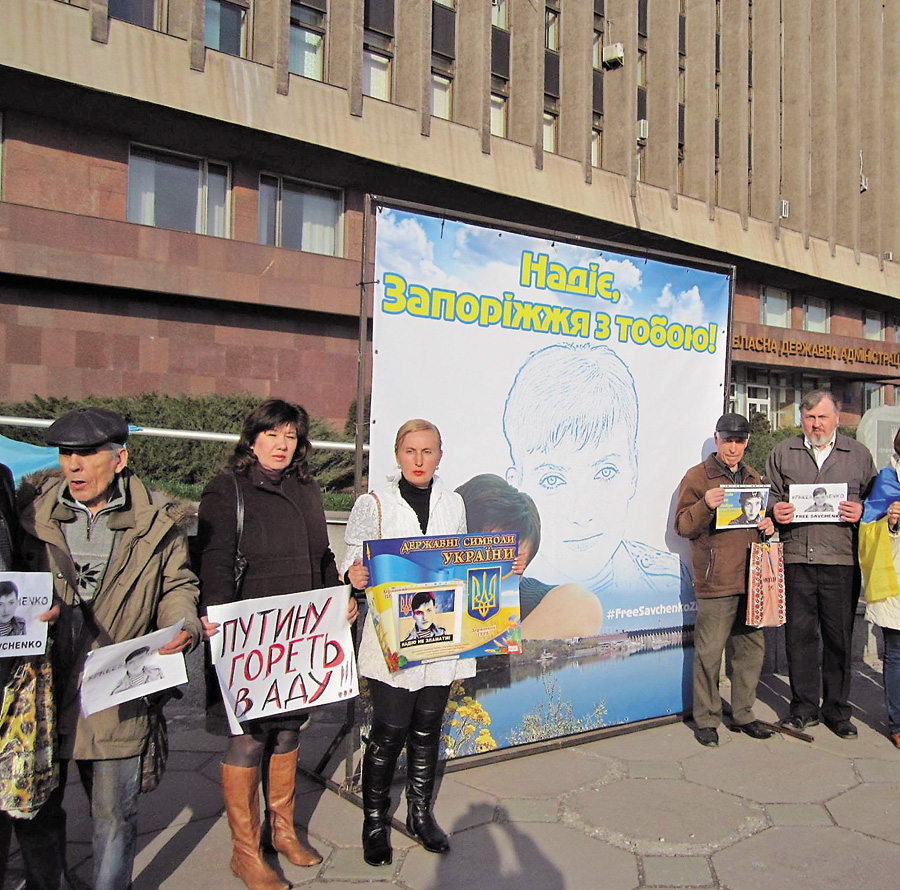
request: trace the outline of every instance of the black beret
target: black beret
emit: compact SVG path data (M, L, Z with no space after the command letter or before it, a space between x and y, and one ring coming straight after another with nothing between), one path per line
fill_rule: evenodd
M45 438L48 445L60 448L82 449L96 447L112 442L124 445L129 433L127 421L116 412L96 407L83 407L67 413L56 420L45 432Z

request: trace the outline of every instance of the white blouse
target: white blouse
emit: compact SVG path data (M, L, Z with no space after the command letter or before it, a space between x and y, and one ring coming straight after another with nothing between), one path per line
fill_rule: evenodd
M421 537L422 533L416 513L399 493L399 475L390 479L390 487L376 493L381 506L381 519L379 528L378 504L371 494L360 495L350 514L345 533L346 551L338 571L342 577L355 560L362 559L364 541L382 538ZM389 672L377 638L371 613L366 618L358 659L358 667L360 675L410 691L416 691L426 686L446 686L456 680L475 676L476 659L446 659L404 669L393 674ZM435 477L430 499L427 535L461 534L467 532L465 506L460 495L448 489Z

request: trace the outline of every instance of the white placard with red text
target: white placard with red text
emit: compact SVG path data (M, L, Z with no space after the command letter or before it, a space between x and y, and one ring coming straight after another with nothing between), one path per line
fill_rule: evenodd
M212 658L233 729L239 730L238 723L344 700L359 694L350 627L347 620L349 587L340 586L305 592L254 599L209 607L208 619L220 626L210 641Z

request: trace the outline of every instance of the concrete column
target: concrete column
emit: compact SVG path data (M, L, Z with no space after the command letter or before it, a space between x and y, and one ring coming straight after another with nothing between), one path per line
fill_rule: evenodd
M91 0L90 10L91 20L91 39L96 42L103 43L108 43L109 26L108 11L108 0Z
M900 4L887 4L883 11L883 68L882 72L883 100L882 125L884 134L889 134L883 141L882 179L877 185L877 196L882 208L882 227L881 250L893 252L894 262L900 262L900 140L894 137L900 130L900 79L895 75L900 69Z
M719 167L720 171L718 204L724 208L740 213L745 221L748 211L748 141L749 125L748 76L749 25L747 0L721 0L720 51L720 110Z
M525 0L510 0L510 40L511 44L508 137L514 141L533 146L537 166L542 167L543 154L541 129L543 112L544 42L544 4Z
M835 68L836 34L836 19L834 3L813 4L811 22L811 111L810 200L809 233L834 245L836 201L837 78ZM855 141L855 135L843 134Z
M751 38L753 56L752 79L753 100L751 115L751 170L750 215L776 224L778 217L778 203L780 196L780 155L779 144L781 73L781 45L779 0L757 0L753 4L753 16Z
M623 43L625 52L625 60L622 66L607 70L604 76L604 95L603 168L627 177L631 190L635 179L637 120L636 116L638 55L637 50L637 4L632 0L608 0L605 6L606 20L605 40L607 44Z
M480 131L483 151L490 152L490 83L491 61L491 28L490 5L479 0L457 0L456 29L456 60L454 84L454 119L462 124Z
M329 3L326 56L326 81L348 91L350 115L358 116L362 115L362 71L364 20L364 0L342 0L342 2Z
M882 218L884 209L885 179L883 172L885 90L889 79L896 79L896 69L886 69L884 64L885 46L882 18L882 3L878 0L860 0L860 44L859 99L860 147L863 153L863 175L868 178L868 190L858 192L859 246L861 251L880 257L885 249L882 245Z
M686 0L686 90L684 168L684 191L689 196L712 204L714 193L714 112L715 90L715 12L712 0Z
M586 174L590 172L590 142L592 119L593 70L592 65L593 3L561 4L559 133L558 146L559 154L581 162L585 167Z
M836 182L834 240L839 244L859 250L860 165L860 130L862 95L860 90L861 64L860 29L860 0L838 0L836 6L835 51L836 99L835 136ZM869 53L872 48L867 48L865 65L875 67L877 58ZM866 97L868 102L876 97Z
M810 41L810 17L808 4L783 4L784 45L791 48L782 61L783 90L781 156L781 196L790 202L790 216L782 220L780 225L807 235L809 230L810 158L811 84L810 80L811 62L809 53Z
M173 36L188 40L190 36L191 6L191 0L169 0L167 12L167 33Z
M397 104L416 110L420 113L422 135L430 135L431 30L432 12L432 0L403 0L395 3L395 20L396 24L394 66L394 100Z
M256 0L252 7L251 25L252 29L250 58L255 62L271 67L275 67L278 50L279 19L283 12L289 15L289 6L290 0Z
M645 180L652 185L668 190L673 200L677 202L678 168L678 54L679 8L678 0L656 0L648 5L647 111L649 130L645 161Z
M190 0L190 28L189 41L190 63L191 69L201 72L205 70L205 57L206 53L205 42L205 0Z

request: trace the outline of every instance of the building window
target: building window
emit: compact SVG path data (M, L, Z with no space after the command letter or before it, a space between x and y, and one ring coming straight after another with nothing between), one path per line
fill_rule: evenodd
M760 306L760 323L768 326L786 328L791 328L791 302L789 292L779 288L764 286L761 293Z
M313 186L279 176L262 175L260 179L258 237L260 243L331 256L339 256L341 251L342 207L342 196L339 191Z
M436 72L432 72L431 91L431 115L447 120L452 119L452 79Z
M129 160L127 217L130 222L194 233L228 237L228 166L199 158L165 153L143 148L132 147Z
M364 0L364 44L363 67L363 94L384 101L392 101L392 70L394 27L394 0Z
M597 128L593 128L591 136L591 162L593 167L600 167L602 158L602 131Z
M863 338L870 340L884 340L884 320L883 313L867 309L863 310Z
M830 308L828 300L807 296L804 298L803 315L803 322L805 331L827 334L830 332Z
M639 143L637 147L636 158L636 165L635 172L636 180L640 182L644 181L645 177L646 151L646 147L643 143Z
M308 0L308 2L292 2L290 12L290 38L289 71L294 74L320 81L324 80L325 60L326 0Z
M543 148L544 152L557 153L557 141L558 119L557 115L549 112L544 112L543 116L542 131L542 138Z
M391 100L391 57L367 48L364 53L363 68L363 92L366 96L387 101Z
M794 384L793 376L750 367L738 366L733 369L729 408L750 418L755 414L761 414L768 419L773 429L777 429L799 425L799 412L798 407L802 392ZM809 386L808 391L819 387Z
M490 129L491 135L505 138L507 134L507 100L505 96L496 93L492 93L490 103Z
M205 35L205 46L226 53L237 56L245 55L247 7L222 0L206 0Z
M109 17L147 28L154 29L159 27L158 14L156 6L156 0L108 0L108 13Z
M546 49L558 52L560 47L559 40L559 16L558 3L553 4L548 4L545 9L545 47Z
M432 9L431 107L431 115L449 120L453 117L453 79L455 71L456 45L456 14L452 3L434 1Z
M505 30L509 30L508 4L508 0L491 0L491 21L493 26Z
M884 406L884 388L882 384L865 382L864 386L863 399L864 404L863 407L865 411Z

